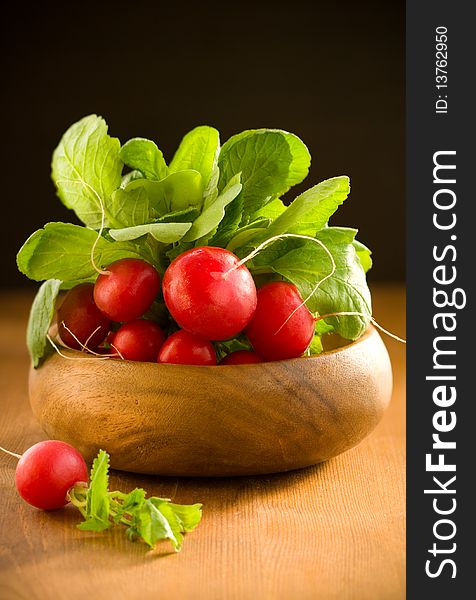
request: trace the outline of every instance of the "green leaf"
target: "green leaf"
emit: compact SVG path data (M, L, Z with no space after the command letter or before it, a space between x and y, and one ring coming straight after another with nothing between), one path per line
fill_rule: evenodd
M198 126L184 136L170 164L169 169L171 173L192 169L199 172L202 177L202 186L201 193L206 188L209 182L213 171L217 163L218 154L220 150L219 133L216 129L206 126Z
M210 179L204 191L203 196L203 207L204 209L213 204L218 196L218 187L220 172L218 165L217 164L213 167Z
M199 216L200 212L198 208L194 207L188 207L188 208L181 210L168 213L159 218L158 218L156 222L163 223L167 223L171 222L178 223L191 223Z
M149 196L146 188L143 184L144 179L135 179L124 188L117 189L112 195L110 211L111 216L110 221L110 226L115 228L130 227L147 223L150 219L150 215L151 211L150 207Z
M171 173L168 177L158 182L143 180L135 182L130 185L142 186L145 188L149 198L150 206L155 212L155 216L159 217L172 212L185 210L191 207L199 208L202 204L202 179L200 173L194 170L188 170L175 173Z
M55 311L55 304L61 285L61 281L56 279L50 279L41 285L36 295L31 308L27 328L27 344L33 367L37 368L40 363L41 359L48 355L52 349L46 337Z
M183 528L181 522L168 502L160 502L156 504L157 508L161 513L167 521L173 534L175 541L172 540L176 551L179 552L181 549L183 542L183 534L182 536Z
M257 211L249 219L253 221L260 217L270 218L268 219L274 220L283 213L286 209L286 207L280 198L275 198L269 202L263 207Z
M142 172L146 178L153 180L160 180L164 178L168 175L168 169L162 153L154 142L144 138L137 137L130 140L123 145L120 150L120 157L125 164L132 169Z
M371 316L371 298L363 270L353 244L356 230L352 229L328 227L321 230L316 238L323 242L331 253L336 265L336 271L330 278L323 282L307 302L309 309L322 315L335 312L357 312ZM298 287L303 298L308 298L318 281L323 280L331 271L332 265L329 257L323 248L313 241L281 240L280 256L269 253L259 257L259 261L253 261L259 272L269 268L293 283ZM352 340L363 334L369 322L369 318L360 316L340 316L326 319L342 337ZM294 249L288 249L294 244Z
M326 322L324 319L321 319L316 321L315 326L315 331L317 335L321 336L325 334L330 333L334 331L334 327Z
M349 177L342 176L326 180L311 188L296 198L273 222L261 238L266 239L284 233L294 233L313 236L325 226L330 217L348 196L350 189Z
M253 239L262 234L264 229L272 222L269 219L261 218L245 226L238 229L232 239L227 243L226 249L233 252L237 248L249 245Z
M167 244L173 243L179 241L192 227L192 223L150 223L147 224L119 229L110 229L109 232L112 238L118 241L127 241L134 240L144 235L150 234L156 240L162 243Z
M141 488L136 488L126 495L120 492L113 492L109 494L111 514L113 514L113 519L116 524L120 522L123 517L126 513L131 514L138 510L140 510L145 502L146 492ZM121 503L116 499L121 498Z
M195 244L192 242L185 242L181 241L171 249L166 251L166 255L169 260L172 261L178 256L184 252L194 247Z
M323 350L322 340L320 335L316 334L315 334L308 349L309 354L311 355L315 355L320 354Z
M120 188L125 189L129 183L137 179L142 179L144 178L144 174L137 170L133 170L129 172L122 176Z
M217 354L217 361L219 362L226 356L232 352L243 350L251 351L253 349L247 338L244 335L240 335L230 340L222 341L218 342L214 342L214 346Z
M110 527L112 523L109 521L110 507L110 501L108 493L108 482L109 456L104 450L100 450L92 465L88 491L86 497L86 520L78 525L79 529L84 530L101 531Z
M241 193L225 208L225 214L219 225L210 240L210 245L225 247L233 237L237 231L242 220L243 212L243 194Z
M19 270L31 279L38 281L55 278L67 282L94 281L97 275L91 263L91 249L97 238L97 233L84 227L65 223L47 223L44 228L37 231L24 243L17 256L17 262ZM98 241L95 251L95 261L98 267L105 267L117 260L128 257L148 259L136 247L128 243L110 242L101 237Z
M169 502L162 499L151 497L150 501L161 513L168 523L173 535L174 539L171 540L175 547L176 551L180 551L183 541L183 537L182 533L191 531L197 526L201 519L201 504L189 505L180 505Z
M183 238L185 242L190 241L194 241L204 236L215 229L223 218L225 213L225 207L233 201L240 192L242 188L240 181L240 174L233 176L220 194L213 203L210 203L202 212L198 218L194 221L190 230Z
M167 519L150 498L145 500L144 504L139 510L134 513L134 527L135 531L150 547L154 547L159 540L170 539L176 550L181 545L175 536L173 531Z
M232 137L223 145L218 162L221 173L221 182L228 181L235 173L242 172L243 193L242 191L243 212L244 216L251 215L259 210L274 198L284 193L292 186L300 182L307 176L310 163L310 155L305 145L297 136L281 130L263 129L245 131Z
M109 225L108 214L108 206L112 193L120 187L123 164L119 157L120 142L117 138L113 138L107 135L108 127L103 119L95 115L91 115L82 119L67 130L53 154L52 167L52 176L57 188L58 195L64 204L75 212L78 217L89 227L98 229L101 225L102 205L105 212L105 225Z
M364 272L368 272L372 266L371 250L358 240L353 240L353 244L358 256L362 266L364 270Z
M170 509L174 512L175 516L179 519L181 527L181 531L185 532L189 532L196 528L200 521L201 521L202 513L201 509L203 505L200 502L192 505L185 505L175 504L171 502L166 503Z
M187 505L172 504L169 499L156 497L146 498L146 492L141 488L137 488L128 493L117 491L108 492L108 480L109 456L105 451L100 450L91 470L90 483L88 488L77 485L70 491L69 499L81 512L85 521L78 525L78 529L92 531L102 531L113 525L124 525L128 527L126 532L129 538L141 537L152 549L159 540L169 539L177 552L181 549L183 538L183 533L191 531L197 526L201 518L201 504Z

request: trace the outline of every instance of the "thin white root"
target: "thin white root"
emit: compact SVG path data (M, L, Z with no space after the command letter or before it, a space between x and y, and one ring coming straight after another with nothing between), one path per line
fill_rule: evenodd
M85 350L90 352L94 353L93 351L88 348L88 344L92 338L95 334L97 332L100 330L101 326L98 326L88 337L85 342L84 347L85 345Z
M98 201L101 212L101 224L96 238L91 248L90 257L91 263L95 271L99 274L105 275L109 275L110 271L102 269L96 265L94 256L97 245L101 237L105 227L105 211L104 204L102 199L96 190L89 184L80 177L78 180L70 179L63 179L57 180L56 184L63 183L80 183L84 186L91 191Z
M119 357L123 360L125 360L124 356L122 354L117 348L114 344L110 343L111 347L114 348L114 349ZM117 355L112 355L115 356Z
M18 454L10 451L0 446L0 450L7 454L12 456L18 459L22 458L20 457L22 456Z
M370 315L365 313L350 311L347 312L340 312L330 313L323 315L319 315L315 320L321 320L325 318L339 316L359 316L364 317L369 319L375 327L390 337L406 345L406 340L391 332L386 329L382 326Z
M57 353L62 357L69 360L106 360L117 356L114 354L104 355L100 354L96 354L92 356L83 358L69 356L61 352L57 344L52 339L48 333L47 338Z
M77 337L66 325L63 320L60 325L70 334L81 347L81 351L86 352L92 354L96 356L104 356L104 355L96 352L87 347L88 343L93 336L100 328L100 326L97 327L86 340L84 345ZM65 347L69 348L66 344Z

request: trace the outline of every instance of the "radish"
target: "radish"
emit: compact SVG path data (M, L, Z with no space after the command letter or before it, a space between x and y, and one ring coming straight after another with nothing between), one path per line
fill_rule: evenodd
M219 365L231 365L250 364L254 364L264 362L261 356L255 352L247 350L241 350L232 352L220 361Z
M83 283L72 288L67 293L57 312L58 332L64 344L72 349L85 349L94 350L106 338L111 326L111 322L98 308L94 302L93 295L94 287L93 283Z
M302 298L296 286L290 283L281 281L267 283L257 291L257 308L245 332L254 349L267 360L279 360L299 357L305 352L312 340L315 328L315 318L303 302Z
M155 362L160 348L165 340L165 335L161 328L154 321L140 319L123 324L113 336L110 343L113 349L117 351L121 358L128 360Z
M34 507L45 510L51 510L60 508L68 504L67 493L76 483L88 482L88 469L82 456L77 450L65 442L53 440L39 442L32 446L20 457L16 468L15 479L17 489L21 497Z
M160 350L157 359L159 363L187 364L188 365L216 365L216 354L213 345L208 341L188 332L183 330L179 330L167 338Z
M113 321L126 322L134 320L142 316L150 307L160 289L160 277L156 269L144 260L131 258L125 258L112 263L107 269L99 275L94 286L94 300L101 312Z
M165 302L172 316L184 330L208 340L225 340L238 334L249 322L256 308L256 288L249 270L243 265L238 265L239 259L233 253L218 247L198 247L182 253L170 264L165 273L162 286Z

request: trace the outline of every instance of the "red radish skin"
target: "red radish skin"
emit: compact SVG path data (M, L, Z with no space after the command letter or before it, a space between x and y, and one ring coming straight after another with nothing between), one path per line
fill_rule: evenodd
M216 354L213 346L210 342L188 332L183 330L179 330L167 338L159 352L158 359L158 363L164 363L194 365L216 365Z
M162 286L165 302L172 316L182 329L208 340L226 340L240 333L250 320L256 308L256 288L249 270L243 265L235 268L239 260L233 253L218 247L198 247L185 252L177 257L170 265L165 272Z
M246 329L245 333L256 352L269 361L296 358L302 355L311 343L315 328L315 318L303 302L302 298L296 286L287 282L279 281L266 284L259 289L257 295L257 307L252 319ZM288 320L289 316L295 309L299 310Z
M67 496L67 491L77 483L88 481L88 468L81 454L74 448L65 442L52 440L37 443L28 449L20 458L16 468L15 479L17 489L21 497L34 507L45 510L59 509L68 503Z
M107 273L99 275L94 286L94 299L101 312L112 320L118 322L128 322L139 318L149 309L160 290L160 277L156 269L146 261L132 258L127 258L116 261L107 267Z
M88 350L94 350L104 341L111 327L111 321L99 309L96 305L93 298L94 284L90 283L84 283L74 287L67 292L57 312L58 332L64 344L73 349L82 349L86 342Z
M250 364L254 364L264 362L262 357L255 352L246 350L242 350L240 351L236 351L229 354L219 362L220 365L231 365Z
M155 322L148 320L135 320L121 326L111 339L112 351L116 350L123 359L135 361L156 362L158 353L166 337L163 331Z

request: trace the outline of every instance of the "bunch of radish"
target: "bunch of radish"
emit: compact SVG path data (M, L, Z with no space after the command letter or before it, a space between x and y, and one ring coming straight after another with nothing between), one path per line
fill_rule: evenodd
M128 360L197 365L217 365L214 343L228 340L244 333L253 349L229 353L219 364L242 364L299 357L306 351L314 335L315 319L304 303L298 290L293 284L281 281L267 283L257 291L252 275L234 254L222 248L205 246L192 249L180 254L165 271L162 282L157 269L141 259L126 258L116 261L99 274L95 284L84 283L72 288L67 294L57 312L58 330L62 343L71 348L98 352L102 347L110 348L111 354ZM167 331L156 322L143 317L156 298L162 296L171 318L172 326Z

